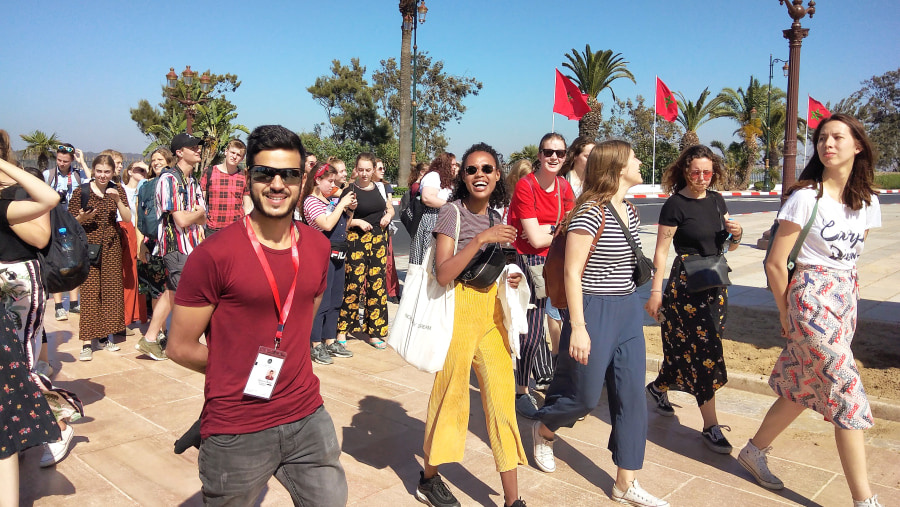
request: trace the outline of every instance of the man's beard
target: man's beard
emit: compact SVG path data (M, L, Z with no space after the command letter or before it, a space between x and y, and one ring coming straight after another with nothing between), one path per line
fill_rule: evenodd
M292 215L299 199L299 194L290 199L290 204L283 212L273 213L266 210L263 205L263 192L256 193L251 191L250 193L250 197L256 211L265 217L275 219L281 219Z

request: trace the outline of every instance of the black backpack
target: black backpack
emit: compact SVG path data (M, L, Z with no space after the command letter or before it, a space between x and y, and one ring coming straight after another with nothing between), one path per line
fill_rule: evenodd
M419 223L424 212L425 206L421 201L421 197L419 193L414 194L409 189L402 197L399 204L400 210L400 220L412 238L414 236L418 228Z
M42 281L46 291L51 294L71 291L78 287L87 279L90 268L90 261L88 253L88 242L86 234L82 226L68 210L65 205L61 204L50 210L50 218L51 234L50 241L46 247L38 252L38 257L42 270ZM65 227L67 237L71 239L74 258L79 261L73 269L62 270L67 263L66 254L62 248L62 239L59 229Z

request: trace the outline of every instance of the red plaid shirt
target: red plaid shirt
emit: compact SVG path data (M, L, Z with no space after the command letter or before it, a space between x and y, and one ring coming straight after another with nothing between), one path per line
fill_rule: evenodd
M239 171L234 174L229 174L219 169L220 166L213 166L201 175L200 186L207 195L207 227L214 229L221 229L240 219L243 215L242 207L242 197L249 194L246 184L246 178L243 171Z

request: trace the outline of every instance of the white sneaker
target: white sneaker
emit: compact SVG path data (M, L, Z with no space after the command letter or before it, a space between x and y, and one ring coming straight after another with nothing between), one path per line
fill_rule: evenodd
M67 456L72 439L74 435L74 430L69 423L61 433L61 440L56 442L48 443L44 443L44 452L40 461L40 467L44 468L52 466L60 462Z
M623 492L618 489L614 483L612 493L612 499L617 502L638 507L669 507L669 503L652 495L643 489L635 478L627 491Z
M774 490L781 490L784 486L783 482L771 473L767 464L767 454L771 451L772 446L761 449L757 448L749 439L747 444L739 453L738 460L741 465L752 474L759 484L766 488Z
M546 440L540 433L541 422L536 420L532 425L532 433L534 445L533 451L535 463L539 469L545 472L550 473L554 472L556 468L553 447L555 440Z
M877 495L873 495L873 496L865 500L861 501L854 501L854 507L884 507L877 499Z

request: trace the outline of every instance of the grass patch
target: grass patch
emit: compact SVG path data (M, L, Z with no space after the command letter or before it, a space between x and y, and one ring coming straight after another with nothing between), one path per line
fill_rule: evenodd
M900 189L900 173L894 172L886 173L875 173L875 185L880 188L887 189Z

